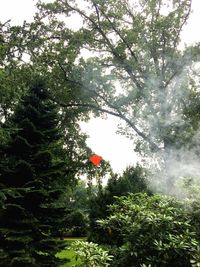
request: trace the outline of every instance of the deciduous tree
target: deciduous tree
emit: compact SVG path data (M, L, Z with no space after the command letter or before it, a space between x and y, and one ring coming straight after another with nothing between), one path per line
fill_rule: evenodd
M188 104L188 96L195 87L190 80L192 64L199 60L198 53L198 46L194 46L181 50L179 46L181 38L181 32L188 20L191 10L191 0L186 0L165 2L152 0L146 1L112 1L92 0L81 3L77 1L63 0L57 0L53 4L38 4L40 12L36 22L42 23L44 17L49 17L48 32L48 39L44 43L52 49L51 56L47 50L40 52L49 63L49 56L52 60L52 64L64 77L65 88L69 84L73 84L76 92L80 91L80 97L69 102L61 101L63 106L76 108L80 107L108 113L120 118L125 121L128 127L122 130L126 135L139 137L138 150L144 151L144 145L148 144L151 151L168 151L171 147L180 145L180 138L185 134L194 133L194 129L190 123L184 121L184 109ZM73 33L67 28L68 24L64 20L60 21L60 15L69 19L73 13L80 17L83 23L78 31ZM74 62L65 59L63 52L68 50L71 44L74 48L75 53L71 54ZM83 60L76 52L84 50L90 51L89 60ZM57 57L54 49L61 50Z

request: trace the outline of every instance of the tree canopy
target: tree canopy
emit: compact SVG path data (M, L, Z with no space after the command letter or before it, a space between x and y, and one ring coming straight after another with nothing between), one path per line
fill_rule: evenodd
M20 59L24 59L24 52L30 60L24 65L30 72L40 72L46 77L53 94L54 100L63 108L63 112L71 110L83 115L92 112L97 115L107 113L121 118L126 124L121 126L121 131L128 136L137 139L137 152L169 150L173 145L179 148L192 139L198 126L185 117L191 115L191 104L195 99L199 99L197 78L194 63L199 61L199 44L180 50L181 33L191 13L191 0L171 1L140 0L130 1L126 0L108 1L97 0L83 1L57 0L51 3L37 2L38 12L33 23L24 23L23 27L12 27L6 32L8 40L6 44L9 48L9 54ZM81 25L74 30L70 22L74 16Z
M39 3L39 11L35 25L39 26L47 31L45 38L42 37L43 32L37 29L37 36L45 45L38 51L35 47L31 51L32 56L39 52L41 59L51 63L51 72L57 71L63 75L64 88L72 84L74 89L72 93L79 92L78 98L72 99L72 101L59 101L67 107L87 107L94 111L106 112L118 117L125 121L129 129L124 129L127 135L138 135L140 141L148 143L151 150L162 150L175 144L180 145L180 136L188 136L193 125L184 122L184 110L189 104L188 98L197 88L194 79L194 74L191 70L199 59L198 54L198 46L188 47L183 50L179 49L181 32L189 17L191 10L191 1L169 1L165 2L152 0L146 1L85 1L81 2L58 0L52 3L45 4ZM70 24L70 18L74 14L80 16L82 23L77 31L69 30ZM83 58L83 51L89 51L89 60ZM46 25L44 21L47 17L49 21ZM70 50L70 59L67 56Z

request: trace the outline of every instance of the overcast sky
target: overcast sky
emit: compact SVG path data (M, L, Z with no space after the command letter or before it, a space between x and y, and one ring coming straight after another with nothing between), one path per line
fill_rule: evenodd
M106 120L99 118L91 119L90 123L82 123L82 129L90 136L87 141L88 144L94 152L102 156L105 160L109 160L115 172L121 172L128 165L135 165L137 161L137 157L133 150L134 146L133 142L129 140L123 136L116 134L118 120L114 118L110 117ZM4 22L10 19L12 24L22 24L24 20L31 21L36 10L35 6L36 0L0 0L0 21ZM199 31L200 23L200 0L192 0L192 6L193 12L190 18L187 27L186 25L182 34L182 44L191 44L195 42L200 41L200 35ZM48 0L48 2L53 2L52 0Z

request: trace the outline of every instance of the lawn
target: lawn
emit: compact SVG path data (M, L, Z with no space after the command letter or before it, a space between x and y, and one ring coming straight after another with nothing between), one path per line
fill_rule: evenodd
M74 255L75 257L75 255L74 251L66 248L67 249L65 249L56 255L61 259L70 259L70 262L68 262L65 264L61 265L61 267L70 267L74 264L81 261L78 259L76 262ZM68 238L64 239L66 240L66 247L70 246L71 243L77 240L85 240L85 238Z

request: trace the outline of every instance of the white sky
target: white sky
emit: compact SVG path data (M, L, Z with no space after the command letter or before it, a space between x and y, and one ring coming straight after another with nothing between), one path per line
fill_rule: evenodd
M137 161L137 155L133 152L134 146L133 142L124 137L120 135L115 133L117 129L117 123L119 122L116 118L110 117L106 120L99 118L95 118L91 119L89 123L82 123L81 125L83 130L88 133L89 137L87 141L88 144L94 152L102 156L105 160L109 160L115 172L121 172L128 165L134 165ZM24 20L31 21L36 10L35 6L36 0L0 0L0 21L4 22L10 19L12 24L22 24ZM182 44L191 44L200 41L200 33L199 29L200 25L200 0L193 0L192 3L193 14L191 16L187 26L186 25L182 34ZM54 2L51 0L47 1L50 2Z

